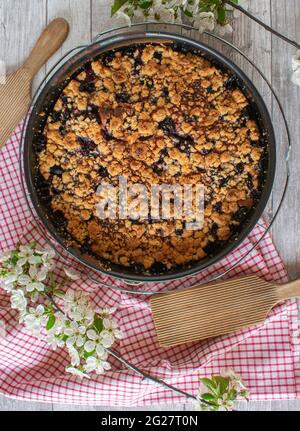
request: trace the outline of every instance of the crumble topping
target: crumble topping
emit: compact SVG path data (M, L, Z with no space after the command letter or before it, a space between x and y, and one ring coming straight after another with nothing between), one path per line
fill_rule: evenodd
M146 44L106 53L87 64L65 87L48 118L45 128L35 144L40 174L37 185L41 198L50 205L55 226L68 232L72 242L84 252L91 252L111 262L129 267L138 272L148 271L158 273L200 260L219 251L239 227L260 196L266 162L266 142L236 77L228 75L198 53L182 51L171 46ZM102 182L116 186L120 175L126 177L129 186L141 182L149 191L153 184L203 184L205 189L204 225L202 229L193 231L186 228L187 220L154 220L149 213L148 218L136 220L100 220L94 211L99 198L95 191Z

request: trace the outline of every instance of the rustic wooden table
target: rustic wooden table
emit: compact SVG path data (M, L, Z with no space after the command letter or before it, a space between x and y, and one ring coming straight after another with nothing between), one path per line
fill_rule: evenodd
M284 205L272 230L274 240L292 279L300 276L300 247L297 236L300 223L298 210L300 206L300 194L298 190L300 179L300 152L296 150L300 143L300 87L290 84L290 59L296 50L269 33L244 16L240 16L234 23L236 29L230 39L246 54L258 64L274 86L283 104L291 130L294 147L291 159L292 179ZM35 81L35 87L53 63L65 52L71 48L88 41L100 32L111 27L114 23L110 16L109 0L0 0L0 59L4 60L10 70L22 63L45 25L55 17L65 17L70 24L70 35L59 52L40 71ZM300 0L250 0L249 11L292 39L300 42ZM0 411L13 410L119 410L111 407L71 406L15 401L0 395ZM268 401L260 402L239 403L239 410L300 410L300 401ZM189 409L181 405L166 406L158 405L147 410L162 410L166 409L181 410ZM276 113L272 115L276 124ZM272 108L272 100L267 101ZM274 199L279 198L274 191ZM277 130L278 135L282 132Z

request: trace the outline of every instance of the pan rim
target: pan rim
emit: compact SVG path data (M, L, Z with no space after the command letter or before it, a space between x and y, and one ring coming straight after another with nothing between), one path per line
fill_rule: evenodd
M170 42L183 44L209 55L233 74L237 75L251 94L262 118L264 126L268 131L268 166L261 196L250 218L243 225L241 230L236 239L230 241L214 256L198 262L191 267L161 275L129 274L119 271L102 269L85 260L82 256L76 254L73 249L67 246L54 228L50 220L44 217L45 212L37 198L30 162L30 145L28 137L28 130L33 121L36 112L35 108L45 95L46 86L43 87L29 116L24 139L24 174L30 199L39 218L46 229L65 251L84 265L95 271L124 281L149 283L170 281L180 279L191 275L195 275L220 261L240 245L256 225L265 208L271 193L275 175L276 159L276 140L273 126L269 112L262 97L253 83L237 65L215 49L199 41L186 36L178 35L167 32L155 31L147 31L145 32L127 32L108 37L100 42L96 41L87 47L91 48L96 47L99 55L104 52L112 50L114 45L121 43L125 46L136 43L152 43L158 40L162 43ZM79 58L86 49L84 46L83 49L76 53L71 59ZM49 79L50 83L57 74L67 63L63 63L62 67ZM86 55L82 64L88 61L89 56ZM120 266L125 271L127 269Z

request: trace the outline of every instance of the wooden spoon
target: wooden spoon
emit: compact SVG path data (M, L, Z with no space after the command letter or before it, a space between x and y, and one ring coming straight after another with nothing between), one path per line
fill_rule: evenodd
M265 281L253 275L236 279L232 279L214 284L209 284L179 291L156 295L151 298L151 306L160 346L167 346L175 345L222 335L263 322L272 308L279 302L296 297L300 297L300 279L280 286Z
M66 39L69 31L69 26L66 20L58 18L52 21L44 30L38 40L25 63L15 72L7 76L5 84L0 85L0 146L4 145L16 126L22 119L25 115L29 106L31 99L31 89L33 77L48 59L53 55Z

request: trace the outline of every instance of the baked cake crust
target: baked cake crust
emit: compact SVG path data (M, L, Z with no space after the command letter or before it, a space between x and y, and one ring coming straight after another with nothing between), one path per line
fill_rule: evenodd
M44 131L36 143L41 190L48 188L44 196L50 203L54 222L57 228L66 229L74 245L114 263L129 267L138 272L148 271L158 273L200 260L218 251L235 232L253 206L257 203L263 184L263 173L266 162L266 142L251 111L248 101L235 77L231 77L198 53L181 51L171 46L147 44L107 53L87 64L65 87L48 118ZM203 184L205 189L204 225L202 229L189 231L186 227L187 220L155 220L150 216L137 220L100 220L96 215L96 206L100 199L96 192L98 186L104 182L117 187L120 174L127 178L128 185L142 182L150 191L152 184Z

